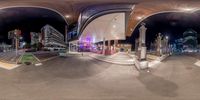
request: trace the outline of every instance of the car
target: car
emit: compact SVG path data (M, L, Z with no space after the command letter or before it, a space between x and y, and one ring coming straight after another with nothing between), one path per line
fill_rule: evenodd
M59 51L59 56L62 57L66 57L67 55L66 51Z

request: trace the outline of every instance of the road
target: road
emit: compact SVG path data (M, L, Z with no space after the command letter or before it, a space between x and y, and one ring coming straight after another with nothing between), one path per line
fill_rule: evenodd
M39 51L41 52L32 52L32 54L33 54L41 61L43 61L50 58L55 57L59 55L58 52L52 52L46 51L48 52L44 51Z
M200 68L192 64L197 60L192 57L184 55L176 55L170 57L160 64L157 68L153 70L149 73L143 71L139 72L132 66L125 66L107 63L96 60L91 58L87 56L70 56L66 58L57 58L46 62L41 66L22 66L10 71L0 69L0 100L199 100L200 96L199 94L200 92Z

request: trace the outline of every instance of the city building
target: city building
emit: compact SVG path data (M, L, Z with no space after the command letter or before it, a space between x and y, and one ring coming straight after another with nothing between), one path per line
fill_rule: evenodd
M21 34L22 34L21 30L17 29L13 30L12 30L8 32L8 40L9 38L12 42L11 46L13 47L11 48L17 48L17 50L20 46L20 42L19 44L21 38L22 38Z
M190 29L186 30L183 34L183 37L175 40L175 42L173 46L173 51L176 52L197 52L198 43L197 36L197 32L192 29Z
M182 52L183 50L183 40L184 42L183 38L178 38L180 39L176 39L174 44L172 46L172 51L175 52Z
M196 49L198 44L197 36L197 32L192 29L190 29L186 30L183 34L183 49L186 50L192 49Z
M54 28L53 27L49 25L45 25L45 26L41 28L41 35L45 37L43 37L44 41L43 44L45 49L46 48L52 50L60 49L64 49L66 48L66 44L64 40L64 35L62 34ZM41 42L41 39L40 40Z

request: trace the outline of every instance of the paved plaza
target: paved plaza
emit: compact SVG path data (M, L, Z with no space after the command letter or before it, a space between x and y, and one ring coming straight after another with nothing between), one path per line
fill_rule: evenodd
M15 51L10 51L8 52L1 52L0 55L0 61L10 63L16 63L20 56L21 55L21 51L18 51L18 52L17 56Z
M0 96L0 100L198 100L200 97L199 93L200 91L200 68L194 65L196 59L190 56L180 55L172 56L168 58L156 67L156 69L152 69L150 73L143 71L137 71L134 66L125 66L107 63L97 60L87 56L76 55L64 58L60 58L60 57L44 62L42 66L36 66L32 65L28 66L21 66L15 69L11 70L0 69L0 83L1 87Z

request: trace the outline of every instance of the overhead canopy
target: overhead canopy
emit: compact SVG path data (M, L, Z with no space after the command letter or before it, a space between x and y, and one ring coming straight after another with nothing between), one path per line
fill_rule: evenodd
M107 40L124 40L125 38L125 13L114 13L112 14L103 15L103 16L97 18L90 23L85 29L82 34L80 38L80 41L89 41L94 43L98 42L103 41L104 37L106 41Z

